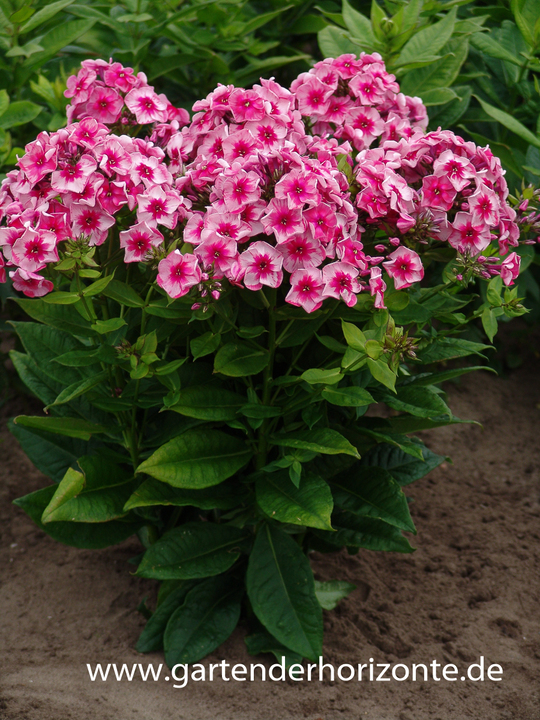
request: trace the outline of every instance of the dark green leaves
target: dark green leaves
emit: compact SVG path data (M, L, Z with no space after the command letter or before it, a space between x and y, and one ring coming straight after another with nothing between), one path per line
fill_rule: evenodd
M168 622L164 637L165 658L169 667L179 664L186 664L196 662L211 652L227 639L237 625L241 608L240 602L244 589L230 577L217 576L194 586L187 595L185 601L173 614Z
M213 421L226 421L235 419L239 410L245 403L246 399L235 392L210 385L185 388L180 393L180 401L169 409L189 417Z
M358 458L360 457L356 448L344 437L337 431L327 428L323 428L310 431L302 431L273 436L270 440L275 445L308 450L319 453L332 455L344 453Z
M378 519L360 516L352 512L342 511L334 513L333 524L336 532L332 533L316 530L317 536L338 548L344 545L355 548L362 548L379 551L389 551L407 553L413 552L414 549L398 528Z
M370 466L387 470L394 479L402 486L407 485L427 475L430 471L444 462L445 458L432 452L419 441L417 441L422 453L423 459L416 458L397 447L383 443L378 444L362 457L360 466Z
M249 534L232 526L198 522L200 523L188 523L167 532L147 550L137 570L138 576L160 579L189 579L202 578L220 574L231 567L239 557L241 549L246 549L249 545Z
M353 386L345 388L325 388L321 394L324 399L334 405L348 407L360 407L368 405L375 402L371 394L363 388Z
M234 482L227 482L205 489L186 489L176 488L166 483L150 478L142 483L129 498L124 506L126 510L138 507L165 506L174 506L179 507L192 506L207 510L220 509L229 509L235 507L245 495L245 491Z
M22 415L15 418L15 424L27 427L85 440L89 440L92 435L107 432L107 428L81 419L73 418L43 417L35 417Z
M316 596L313 576L308 560L297 543L279 528L264 524L259 531L250 557L246 579L248 595L254 611L258 618L276 639L295 652L315 662L322 653L322 611Z
M214 367L215 371L227 376L234 377L239 377L255 375L262 371L268 364L270 357L268 351L261 349L254 348L246 344L238 343L229 343L220 349L215 358Z
M395 396L390 393L380 393L380 397L389 407L402 412L407 412L416 416L430 418L446 415L451 418L451 411L440 395L428 387L418 387L410 385L398 386L396 395Z
M258 478L256 484L256 496L259 507L271 518L280 522L331 530L330 518L333 506L332 495L327 483L321 478L311 473L304 473L298 488L294 486L289 477L288 472L279 471L274 473L266 473Z
M207 430L189 430L160 447L153 455L142 463L137 470L176 487L189 488L203 488L215 485L232 476L248 462L252 453L244 441L221 432L209 429Z

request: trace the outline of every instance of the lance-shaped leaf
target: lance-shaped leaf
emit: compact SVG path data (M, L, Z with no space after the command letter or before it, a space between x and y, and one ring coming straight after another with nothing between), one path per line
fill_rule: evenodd
M363 517L377 518L397 527L410 532L416 533L415 527L410 514L407 500L400 486L387 471L381 468L361 466L357 465L346 472L336 476L332 480L332 485L335 503L341 508L349 510Z
M138 576L163 580L170 579L192 579L208 577L220 574L231 567L239 557L241 550L249 548L250 536L244 531L232 526L212 523L192 522L175 528L167 532L147 550L137 570Z
M368 405L375 402L371 394L363 388L352 386L344 388L325 388L321 394L324 399L334 405L345 407L360 407Z
M332 530L330 518L333 507L332 494L328 485L321 477L309 472L304 472L298 488L291 482L288 471L281 471L273 473L266 473L258 478L256 482L256 496L259 507L271 518L281 522L323 529Z
M393 395L384 391L379 393L379 397L390 407L398 411L406 412L419 417L426 418L432 418L447 415L450 419L452 416L450 409L440 395L428 387L421 388L407 385L397 387L397 394Z
M185 581L178 587L171 592L157 608L148 621L137 642L136 651L144 653L163 650L163 637L169 620L172 615L184 602L187 595L198 583L198 581Z
M185 602L174 612L168 622L164 636L165 659L169 667L179 664L195 663L217 648L228 638L236 626L240 616L243 588L230 577L217 576L200 583L187 594Z
M359 516L351 512L345 511L335 512L333 518L333 525L337 532L331 533L314 529L316 535L327 542L338 547L347 546L380 551L390 551L406 553L414 552L414 549L398 528L378 519Z
M243 440L215 430L197 430L188 431L168 442L157 450L139 466L137 472L146 473L157 479L176 487L197 489L213 486L230 477L247 464L252 455L252 451Z
M373 466L386 469L401 486L407 485L418 479L422 478L445 461L445 457L435 454L418 440L413 438L421 450L423 459L416 458L406 453L400 448L384 443L380 443L366 453L360 461L360 466Z
M238 343L229 343L222 347L217 354L215 358L214 367L215 371L228 376L235 377L251 376L259 373L267 366L270 358L268 351L261 349L251 347L250 345Z
M305 431L286 433L275 435L270 438L271 443L275 445L314 451L318 453L334 455L343 453L359 458L359 454L356 448L342 435L337 431L327 428L321 428L310 431Z
M142 483L126 502L124 509L126 510L138 507L147 507L156 505L181 507L192 506L207 510L220 509L230 509L242 502L247 492L244 488L233 481L225 482L213 487L204 489L187 489L175 488L166 483L150 478Z
M108 429L104 426L89 422L80 418L28 416L21 415L14 418L14 424L26 427L80 439L88 441L93 434L107 433Z
M186 416L209 421L223 421L234 420L237 416L238 410L246 403L246 398L232 391L209 385L200 385L202 386L189 387L180 392L180 401L169 409Z
M316 662L322 653L322 638L323 632L322 611L316 596L313 575L308 560L298 544L288 535L279 528L264 524L259 531L250 557L246 579L248 595L253 609L259 620L278 641L295 652Z

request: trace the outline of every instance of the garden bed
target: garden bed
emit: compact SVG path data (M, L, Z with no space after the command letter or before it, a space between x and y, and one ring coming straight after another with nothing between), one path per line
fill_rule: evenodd
M366 662L418 663L439 662L466 666L484 655L487 663L500 663L505 670L501 683L330 683L191 683L181 691L164 682L90 682L85 663L163 662L162 654L140 655L133 648L145 621L134 608L147 595L152 602L155 582L134 578L128 560L140 551L134 540L102 551L79 550L61 545L44 535L11 501L48 483L30 464L4 426L0 520L3 579L0 589L4 648L0 661L1 686L0 717L4 720L162 720L166 717L176 720L267 720L319 720L463 720L537 720L540 716L538 681L540 638L538 620L540 597L538 426L540 420L539 361L532 356L506 380L484 373L464 377L459 385L448 386L450 406L458 417L478 419L485 427L466 425L447 427L422 435L431 450L452 455L453 465L446 463L411 487L411 512L418 530L414 556L360 551L358 555L315 555L313 565L318 580L340 579L355 583L358 589L325 618L325 660L334 664ZM205 662L221 661L249 663L241 628ZM2 409L5 418L27 410L19 398Z

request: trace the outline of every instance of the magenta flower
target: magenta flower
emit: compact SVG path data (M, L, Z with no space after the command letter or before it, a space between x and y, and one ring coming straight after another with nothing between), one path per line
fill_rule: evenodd
M27 271L22 268L17 268L16 270L9 273L13 283L13 288L17 291L21 291L27 296L32 298L44 296L54 289L54 284L40 275L32 272Z
M384 298L384 293L387 288L386 283L383 281L381 268L377 267L372 267L370 270L369 286L371 295L375 297L374 307L378 309L385 309Z
M230 95L228 103L236 122L253 121L260 120L265 116L264 101L254 90L244 90L240 88L236 88Z
M487 248L491 241L491 235L488 227L480 220L476 219L468 213L464 212L458 212L455 217L454 221L450 226L452 230L449 236L448 241L450 245L461 252L465 252L473 255L477 255Z
M223 198L226 208L230 212L237 212L242 210L246 205L257 202L261 193L259 188L260 178L255 172L248 172L238 167L234 173L224 179L222 187Z
M155 93L152 87L148 86L131 90L125 97L125 103L129 109L135 116L138 123L143 125L155 122L165 122L167 119L167 102Z
M290 208L286 201L277 199L272 199L268 205L267 213L262 219L264 230L267 235L274 233L278 243L284 242L293 236L302 232L304 228L304 224L301 211L297 208Z
M424 275L424 269L420 258L418 254L412 250L403 246L400 246L388 256L389 260L382 263L391 278L393 278L395 289L400 290L406 288L422 279Z
M104 210L111 215L115 213L124 205L128 203L128 197L126 191L126 182L112 181L105 179L98 192L97 199L103 209Z
M500 268L500 275L504 284L508 286L512 285L519 275L520 269L521 257L515 252L511 252L502 262Z
M119 118L124 104L123 100L116 90L111 88L95 86L86 104L86 114L95 118L100 122L107 124L115 123Z
M138 83L137 79L133 73L133 69L128 67L124 67L119 63L114 63L104 69L103 76L104 81L108 86L117 88L122 92L126 93Z
M302 308L309 313L316 311L322 306L323 298L323 289L324 283L321 270L314 268L301 268L293 272L290 279L291 287L285 299L288 303Z
M361 288L361 284L357 279L359 272L358 268L344 262L336 262L326 265L323 269L323 280L325 284L323 291L323 298L332 297L337 299L341 299L350 307L354 306L357 301L356 294L360 292Z
M204 227L200 236L202 241L206 241L211 239L220 238L227 241L232 240L239 243L250 235L250 226L244 222L238 214L226 212L215 212L212 214L208 214L204 222Z
M285 242L278 245L277 249L283 255L283 267L288 272L292 272L302 268L306 268L317 267L324 261L326 254L323 246L318 240L304 235L298 235Z
M475 219L481 221L487 225L494 227L499 223L499 210L500 204L495 192L491 190L486 186L482 184L468 199L469 205L469 209Z
M309 173L304 173L297 170L293 170L282 177L275 187L275 196L279 199L286 199L290 208L301 208L306 204L319 204L320 196L317 190L317 186L316 175Z
M74 236L84 236L88 238L90 245L101 245L105 240L107 236L109 228L115 224L115 219L110 215L99 208L81 204L74 203L70 209L71 222Z
M177 193L170 191L166 191L159 187L152 187L144 194L138 196L137 220L145 222L154 227L159 224L171 229L175 228L177 221L177 213L175 212L180 204L180 198Z
M350 264L358 268L363 272L367 269L367 261L365 253L363 249L363 244L357 240L346 239L338 243L336 247L336 255L344 262Z
M125 249L125 253L124 262L128 263L133 262L144 262L147 258L153 247L159 247L163 242L163 235L154 228L149 226L144 222L140 222L127 230L119 233L120 243L120 247Z
M99 145L96 154L100 168L104 170L106 174L110 176L114 173L125 175L131 170L132 164L130 156L126 151L118 140L112 138L106 140Z
M195 250L195 254L201 261L204 267L214 267L215 269L213 276L218 279L226 275L231 268L234 262L238 260L239 256L236 243L233 240L215 236L206 240L197 246Z
M49 146L44 146L41 142L37 141L27 147L25 154L19 161L19 166L21 167L32 186L36 184L41 180L49 173L55 170L57 166L57 148Z
M263 241L259 241L251 244L247 250L240 254L239 262L245 272L244 281L246 288L256 291L261 289L264 284L272 288L277 288L281 283L283 278L283 274L281 269L283 264L283 257L274 247Z
M130 178L135 185L142 181L147 188L153 185L158 185L166 183L172 186L173 180L172 176L166 166L156 157L146 157L136 152L132 156L132 168L130 174Z
M457 192L453 184L447 177L431 175L423 178L422 191L422 206L446 211L452 208Z
M0 284L1 284L5 283L7 279L5 267L5 261L3 256L0 252Z
M36 231L28 227L21 237L16 240L12 247L12 261L27 272L32 273L41 268L47 263L58 261L59 257L56 247L56 236L53 232L45 231Z
M335 212L329 205L322 203L308 210L303 213L303 217L308 221L313 234L315 238L328 241L334 233L337 223Z
M90 175L95 171L97 164L94 158L89 155L82 155L82 157L74 164L68 162L61 168L53 172L51 176L51 186L53 190L61 193L69 191L77 193L82 193Z
M198 264L197 258L192 254L187 254L183 255L179 250L175 250L160 262L158 268L157 283L171 298L178 298L187 294L191 288L200 283L202 277L201 270Z
M66 83L67 89L64 93L65 98L69 98L76 97L77 103L83 103L87 101L93 84L96 79L96 73L92 71L83 68L76 76L71 76L68 78Z
M459 155L455 155L451 149L443 151L438 158L434 161L433 168L434 175L443 176L447 178L458 192L462 190L469 184L469 180L476 175L475 168L467 158Z
M332 94L332 88L327 86L315 76L310 76L296 91L295 95L298 104L298 108L302 115L308 116L314 114L321 116L328 110L330 97Z
M90 117L86 117L72 127L74 128L70 136L72 141L89 149L93 148L105 137L109 134L109 129L94 118Z

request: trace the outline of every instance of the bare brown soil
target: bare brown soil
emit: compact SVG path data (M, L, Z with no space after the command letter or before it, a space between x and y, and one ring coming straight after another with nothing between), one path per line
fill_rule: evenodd
M482 372L448 388L450 403L457 417L479 419L484 428L464 424L423 434L430 448L453 459L407 490L414 498L411 510L419 532L414 542L418 549L412 556L361 551L358 555L316 556L312 563L319 579L344 579L359 587L335 612L325 613L325 660L336 664L374 661L397 663L455 663L461 670L484 655L487 664L500 663L504 671L502 682L380 682L191 683L184 689L173 689L170 682L90 682L85 663L163 662L159 653L143 657L133 649L144 621L134 608L145 595L154 596L154 583L133 578L128 560L140 550L134 540L104 551L86 551L60 546L39 531L11 500L46 484L5 429L1 433L0 536L1 543L0 632L2 651L0 655L0 719L5 720L374 720L540 720L540 463L540 363L533 358L506 380ZM243 641L244 631L241 627L209 660L250 663ZM22 410L13 403L2 412L6 417Z

